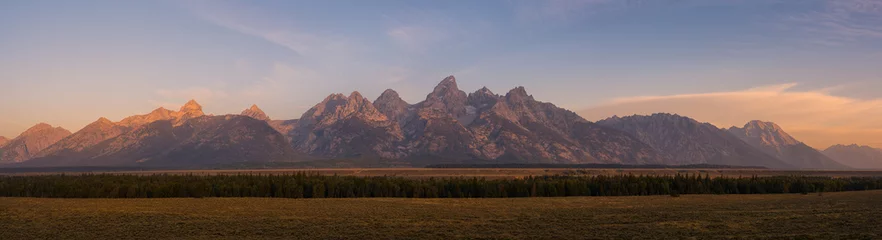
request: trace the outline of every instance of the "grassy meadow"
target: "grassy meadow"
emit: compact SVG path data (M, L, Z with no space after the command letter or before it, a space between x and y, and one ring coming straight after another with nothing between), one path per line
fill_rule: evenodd
M680 197L662 196L464 199L355 198L349 199L189 198L153 199L82 199L0 198L0 239L296 239L300 238L341 239L672 239L882 239L882 209L879 205L882 191L860 191L803 195L798 194L750 195L684 195Z

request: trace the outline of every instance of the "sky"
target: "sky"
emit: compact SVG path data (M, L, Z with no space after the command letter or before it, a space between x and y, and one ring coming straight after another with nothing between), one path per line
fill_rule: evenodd
M160 107L176 109L191 98L201 103L208 114L231 114L257 103L272 119L294 119L330 94L358 91L371 100L390 87L410 103L420 102L445 76L455 75L461 89L469 93L485 86L500 94L521 85L538 100L555 103L593 121L609 117L660 112L677 113L724 128L739 126L751 120L773 121L808 145L822 149L833 144L858 144L882 147L882 0L621 0L349 1L95 1L10 1L0 3L0 136L13 137L40 121L75 131L103 116L115 121Z

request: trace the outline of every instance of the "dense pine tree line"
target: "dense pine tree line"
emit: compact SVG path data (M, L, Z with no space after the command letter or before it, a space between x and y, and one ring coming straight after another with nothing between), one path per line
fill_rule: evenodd
M872 190L882 188L882 178L841 178L792 176L770 177L720 177L712 178L706 175L646 176L625 175L609 176L542 176L519 179L447 178L413 179L390 177L326 176L299 173L283 175L218 175L212 176L159 174L146 176L101 174L29 176L0 176L0 197L92 198L158 198L181 197L265 197L288 198L341 198L366 197L453 198L542 197L577 196L616 196L702 194L750 194L826 192Z

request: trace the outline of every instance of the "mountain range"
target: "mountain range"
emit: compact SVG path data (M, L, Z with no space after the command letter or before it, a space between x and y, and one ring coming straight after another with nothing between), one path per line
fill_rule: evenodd
M205 115L197 101L190 100L177 111L159 108L146 114L127 117L116 123L103 117L74 133L40 123L10 141L0 137L0 162L17 166L167 166L186 167L249 162L253 163L370 159L396 166L415 166L446 163L547 163L551 164L602 163L635 164L707 164L769 167L774 168L842 169L850 167L882 167L876 160L850 160L858 156L869 155L847 147L832 147L822 153L796 140L772 122L751 121L741 128L722 129L687 117L670 114L656 114L645 116L612 117L594 123L553 104L536 100L521 86L499 95L484 87L470 94L459 89L455 77L450 76L443 79L422 101L412 104L403 100L396 91L388 89L372 102L356 91L348 95L331 94L304 113L299 119L273 120L255 104L238 114L217 116Z

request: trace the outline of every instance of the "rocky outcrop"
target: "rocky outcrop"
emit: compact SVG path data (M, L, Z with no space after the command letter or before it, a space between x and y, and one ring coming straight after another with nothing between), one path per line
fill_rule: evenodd
M882 149L870 147L871 146L862 146L854 144L849 145L835 145L828 148L823 151L823 154L841 163L854 168L867 169L882 169Z
M792 168L794 167L762 151L751 146L737 137L708 123L700 123L690 118L669 114L654 114L650 116L614 117L597 122L601 125L621 130L632 135L666 155L670 156L670 161L665 164L711 164L745 166L763 166L773 168Z
M732 127L727 130L731 133L752 146L761 150L768 154L778 158L788 164L799 168L812 169L843 169L848 167L826 156L817 150L808 146L789 135L775 123L755 120L747 123L743 128Z
M399 146L403 138L401 130L396 122L390 120L376 109L373 104L357 92L353 92L348 97L341 94L332 94L303 114L290 134L291 140L295 150L308 154L329 157L350 157L371 156L392 159L403 157L405 153Z
M0 148L0 163L19 163L29 160L38 155L42 151L51 145L72 134L71 132L60 127L52 127L50 124L40 123L28 129L17 137L7 143L4 147Z
M6 145L9 141L9 139L5 137L1 136L0 137L0 148L1 148Z
M265 114L263 110L261 110L257 105L253 105L249 108L244 110L239 114L241 115L251 117L258 120L265 121L271 121L269 117Z

